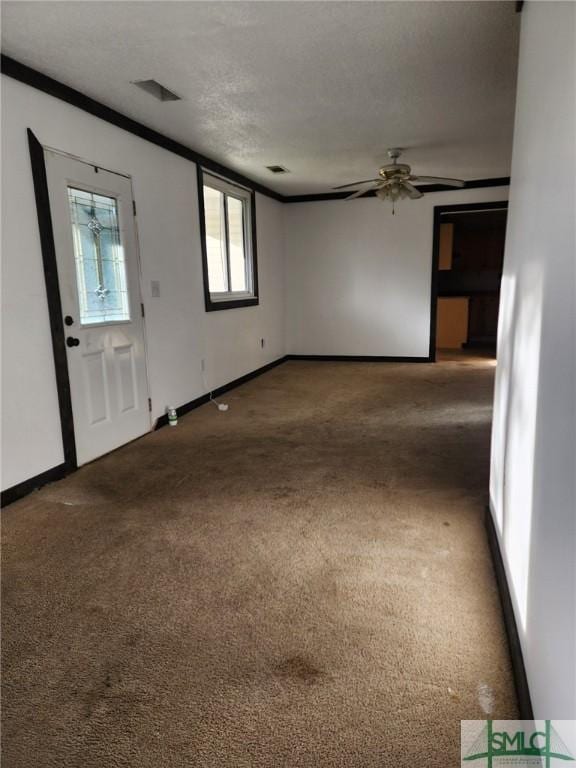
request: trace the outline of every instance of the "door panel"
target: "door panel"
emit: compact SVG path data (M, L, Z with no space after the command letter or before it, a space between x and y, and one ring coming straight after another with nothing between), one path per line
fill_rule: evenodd
M110 451L150 430L151 422L148 407L148 387L145 358L144 328L141 310L140 282L131 186L130 179L51 151L46 151L46 165L63 315L73 317L73 324L65 326L77 458L80 465Z
M85 396L87 403L88 419L88 423L92 425L109 420L109 408L107 394L106 369L103 352L97 352L82 355L83 361L81 366L84 374Z
M133 354L133 350L131 346L122 346L114 349L115 361L114 367L117 374L119 409L123 413L136 408L136 381Z

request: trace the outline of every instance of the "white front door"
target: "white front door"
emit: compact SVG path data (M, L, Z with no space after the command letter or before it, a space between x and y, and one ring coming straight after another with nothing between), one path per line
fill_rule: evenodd
M145 355L144 332L131 182L129 178L50 151L45 151L46 165L61 301L66 339L77 461L81 465L118 447L149 431L151 427Z

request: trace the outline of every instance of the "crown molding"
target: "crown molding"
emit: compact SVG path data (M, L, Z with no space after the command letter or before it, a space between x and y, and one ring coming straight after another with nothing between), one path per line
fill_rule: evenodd
M297 195L283 195L231 169L179 142L101 103L77 90L2 53L1 58L1 73L54 97L190 161L207 171L212 172L282 203L298 203L345 199L352 192L333 192ZM505 186L510 184L510 177L500 177L466 181L463 189L470 189ZM450 187L439 184L429 184L416 187L424 193L454 191L455 187ZM374 197L376 192L370 191L361 197Z
M141 123L50 77L3 54L1 54L1 72L8 76L67 103L184 158L202 167L276 200L282 201L282 195L255 181L215 161Z
M462 189L466 190L471 189L506 186L510 185L510 177L499 177L495 178L472 180L466 181L463 188L457 188L440 184L418 185L415 187L423 193L455 191ZM346 192L333 192L303 195L287 196L283 197L283 202L288 203L294 203L311 202L346 199L354 190ZM376 196L376 192L372 190L356 199L361 199Z

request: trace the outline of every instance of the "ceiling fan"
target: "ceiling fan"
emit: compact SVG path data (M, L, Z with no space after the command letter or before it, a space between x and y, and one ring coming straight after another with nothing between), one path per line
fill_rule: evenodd
M348 200L361 197L372 190L382 200L391 200L394 212L394 204L397 200L406 198L417 199L423 197L423 192L415 187L411 182L434 183L460 188L465 187L465 182L457 179L438 177L412 175L410 165L397 162L402 153L402 149L390 148L387 153L392 162L379 168L379 178L359 181L334 187L335 190L350 188L358 188L352 194L344 199Z

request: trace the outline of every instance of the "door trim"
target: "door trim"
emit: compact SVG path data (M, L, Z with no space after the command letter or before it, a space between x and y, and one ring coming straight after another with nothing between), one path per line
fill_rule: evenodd
M436 332L438 289L438 272L441 216L446 213L454 212L498 210L508 210L508 200L502 201L475 203L459 203L451 205L434 206L433 213L433 243L431 273L430 323L429 348L429 362L436 362Z
M56 252L48 188L44 149L30 128L27 131L36 204L50 325L56 380L65 468L68 473L77 468L77 461L70 385L60 291L56 256Z
M39 230L54 361L64 461L59 467L66 475L78 468L78 464L72 404L71 387L67 354L56 250L47 176L45 149L29 127L27 131ZM134 227L135 255L137 266L139 296L137 304L142 308L142 334L144 349L144 366L146 377L148 400L150 404L150 390L148 372L148 352L142 298L142 277L138 233L134 219L132 223ZM96 167L94 164L55 150L51 150L89 166ZM130 180L132 203L135 217L135 209L131 178L125 174L117 174ZM149 431L153 430L153 418L149 412Z

